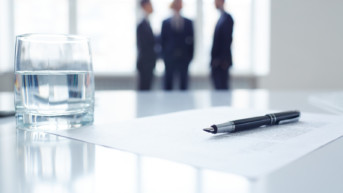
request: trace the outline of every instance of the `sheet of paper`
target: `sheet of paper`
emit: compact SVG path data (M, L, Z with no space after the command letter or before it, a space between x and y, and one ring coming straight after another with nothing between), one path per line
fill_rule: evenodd
M277 126L267 127L236 133L214 135L203 131L202 129L216 123L220 123L241 118L262 115L273 111L240 110L226 107L215 108L187 111L176 113L144 118L134 120L103 125L96 125L73 130L63 131L55 131L51 133L92 143L135 153L142 155L156 157L178 162L189 164L197 167L216 170L238 174L251 178L256 178L278 169L322 146L338 138L343 135L342 121L342 117L332 115L312 114L302 113L300 122Z

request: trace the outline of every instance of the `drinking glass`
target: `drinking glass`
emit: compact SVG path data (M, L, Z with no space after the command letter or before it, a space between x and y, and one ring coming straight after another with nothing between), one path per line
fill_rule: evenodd
M92 124L94 115L94 79L91 52L89 39L85 37L72 35L38 34L24 34L16 37L15 62L15 83L14 88L15 100L16 120L17 128L27 130L54 130L75 128L80 126Z

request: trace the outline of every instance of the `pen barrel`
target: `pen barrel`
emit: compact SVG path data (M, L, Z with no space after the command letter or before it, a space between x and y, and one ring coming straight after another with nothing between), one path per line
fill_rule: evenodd
M205 131L213 133L236 132L253 129L256 128L263 126L275 125L289 123L293 122L298 121L300 116L300 112L298 111L287 111L285 112L275 113L257 117L242 119L228 122L216 125L212 125L210 129L204 129Z
M242 119L233 121L233 122L235 126L235 130L233 131L237 132L252 129L267 125L271 125L271 118L267 116L259 116L261 117L256 117L252 118Z
M284 112L270 114L265 115L272 118L272 124L279 124L280 121L288 120L296 118L299 118L300 116L300 112L298 111L288 111Z

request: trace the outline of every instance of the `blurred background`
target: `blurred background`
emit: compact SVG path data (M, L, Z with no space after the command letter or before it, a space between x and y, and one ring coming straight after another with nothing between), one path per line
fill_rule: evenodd
M295 89L343 89L343 11L343 0L226 0L226 10L231 13L235 21L232 50L233 54L232 88ZM28 33L65 33L85 35L91 37L96 90L127 90L136 89L136 27L143 15L139 6L139 0L0 0L0 91L13 91L13 64L15 40L16 35ZM191 73L190 89L212 89L209 77L210 52L215 24L220 16L214 5L214 0L184 0L183 15L194 21L195 35L195 57L190 66ZM155 8L150 20L155 35L160 33L162 21L171 15L169 7L171 0L150 0ZM154 89L161 90L162 77L164 69L163 63L160 59L157 64Z

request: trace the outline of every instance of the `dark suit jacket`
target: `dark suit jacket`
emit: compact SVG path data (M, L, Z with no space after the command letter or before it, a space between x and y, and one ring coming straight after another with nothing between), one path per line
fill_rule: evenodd
M232 59L231 48L232 38L233 26L234 22L230 14L223 12L215 28L211 53L211 64L213 68L217 67L228 68L233 65L232 64Z
M139 24L137 28L137 46L138 50L137 69L140 71L149 70L153 70L155 66L156 60L157 55L155 51L156 40L151 28L151 27L148 22L144 19Z
M172 18L167 18L169 19L164 20L162 26L161 34L161 38L162 56L166 64L167 63L185 63L189 64L193 57L194 49L194 37L193 22L186 18L182 18L184 19L183 30L177 32L172 26Z

